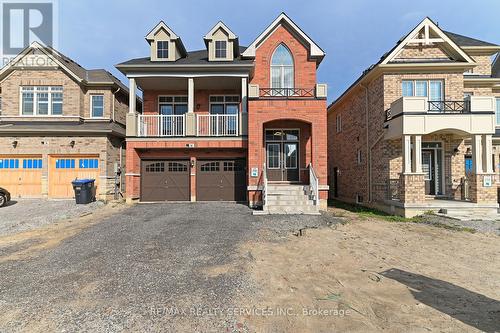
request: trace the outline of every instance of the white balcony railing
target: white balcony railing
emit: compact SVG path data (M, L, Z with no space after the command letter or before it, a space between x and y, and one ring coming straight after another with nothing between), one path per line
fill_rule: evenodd
M170 137L185 136L185 115L138 115L138 137Z
M196 136L239 136L239 118L237 114L232 115L218 114L200 114L196 116Z

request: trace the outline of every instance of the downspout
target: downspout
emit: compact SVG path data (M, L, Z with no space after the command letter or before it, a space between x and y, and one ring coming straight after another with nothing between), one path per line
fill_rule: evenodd
M369 103L368 88L366 85L362 84L361 85L365 90L365 118L366 126L365 124L366 130L366 136L367 166L367 170L366 170L368 198L368 202L371 202L372 195L371 194L371 150L369 144Z

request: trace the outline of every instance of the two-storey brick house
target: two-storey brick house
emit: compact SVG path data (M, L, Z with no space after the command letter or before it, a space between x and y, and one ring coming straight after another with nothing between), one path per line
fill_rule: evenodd
M74 196L71 181L77 178L93 178L96 182L96 194L99 199L106 199L114 196L116 192L121 190L121 177L115 172L124 167L124 154L125 124L129 101L128 88L106 70L101 69L87 70L69 58L52 48L43 46L35 42L24 50L0 71L1 106L0 121L0 186L11 192L13 198L70 198Z
M442 30L427 17L369 69L335 101L328 107L329 145L329 181L331 188L331 197L379 208L391 213L412 216L429 210L456 209L496 214L497 206L497 190L494 183L493 142L495 131L495 111L499 111L500 81L496 73L492 73L491 56L500 51L500 46Z
M138 87L143 91L144 106L142 114L136 114L132 99L127 124L127 200L132 201L228 201L247 202L252 206L264 205L264 212L301 213L317 213L320 203L326 204L327 193L326 120L326 86L316 83L316 71L325 53L285 14L281 14L247 47L239 46L239 37L222 22L217 23L204 37L206 48L198 51L187 51L180 37L162 21L145 37L151 47L149 57L129 60L116 66L129 78L131 93Z

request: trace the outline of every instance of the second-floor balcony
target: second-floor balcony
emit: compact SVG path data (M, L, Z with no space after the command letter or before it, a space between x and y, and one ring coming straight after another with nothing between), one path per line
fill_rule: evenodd
M327 95L327 88L326 84L317 84L311 87L276 88L261 87L257 84L249 84L249 98L254 99L326 99Z
M240 114L184 114L182 115L137 115L137 137L182 137L187 136L210 137L238 137L241 133Z
M391 103L390 109L386 110L384 121L388 129L386 133L386 138L395 138L402 135L424 135L439 131L445 131L466 133L473 134L480 134L493 133L495 130L495 113L496 105L495 98L490 96L472 96L462 100L450 100L434 101L430 100L426 97L403 97Z

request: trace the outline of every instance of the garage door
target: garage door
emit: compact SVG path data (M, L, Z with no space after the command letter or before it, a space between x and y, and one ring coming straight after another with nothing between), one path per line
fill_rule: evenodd
M95 179L95 185L98 189L99 181L99 160L98 155L66 155L62 156L49 156L49 197L54 198L70 198L74 197L74 193L71 182L76 179Z
M190 201L190 162L187 160L149 160L147 161L142 161L141 170L141 201L145 202L162 201Z
M31 156L12 155L10 156L4 156L0 157L0 186L8 190L13 198L26 197L24 198L36 197L40 197L42 190L41 181L43 164L42 161L42 156L35 155Z
M196 188L197 192L197 201L246 201L246 175L245 160L240 159L234 160L199 160L197 164Z

